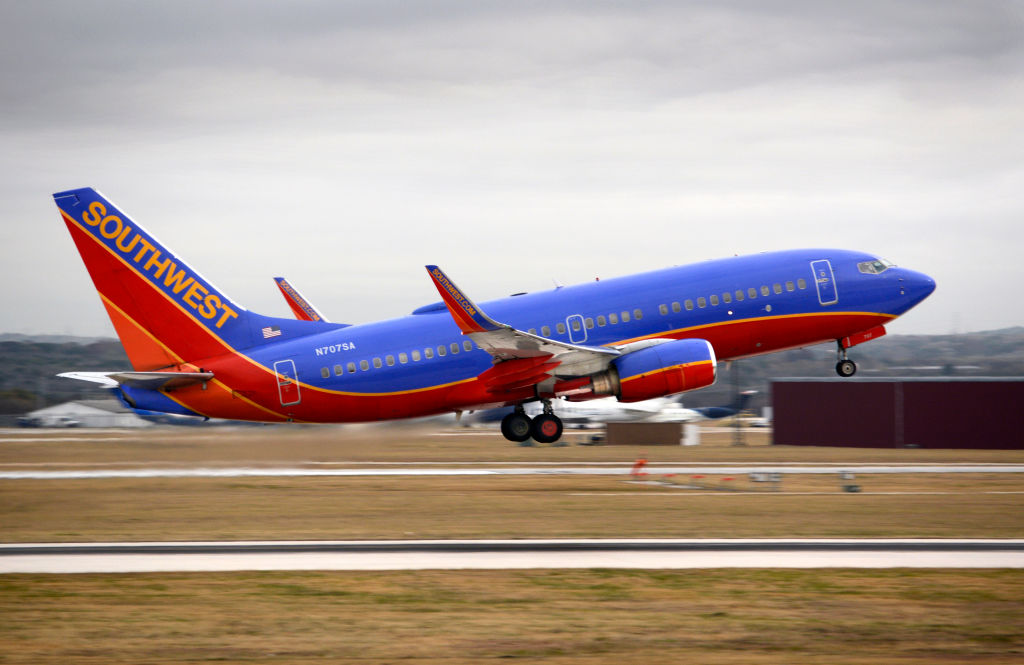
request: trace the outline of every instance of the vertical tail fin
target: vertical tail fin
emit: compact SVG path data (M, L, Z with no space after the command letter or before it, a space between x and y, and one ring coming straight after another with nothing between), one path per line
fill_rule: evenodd
M254 315L218 289L94 189L82 188L54 194L54 198L134 368L138 370L150 370L196 361L279 339L284 331L296 336L317 331L303 327L317 324Z

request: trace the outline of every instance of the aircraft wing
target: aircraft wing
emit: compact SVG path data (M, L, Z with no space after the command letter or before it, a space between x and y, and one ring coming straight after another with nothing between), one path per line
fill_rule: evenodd
M275 282L293 313L298 320L315 321L328 321L325 317L307 300L283 277L274 277Z
M622 353L616 349L572 344L535 335L495 321L478 308L446 275L438 266L427 265L427 271L459 329L493 357L496 365L479 376L492 385L492 390L517 388L534 385L552 377L562 379L581 377L601 371Z

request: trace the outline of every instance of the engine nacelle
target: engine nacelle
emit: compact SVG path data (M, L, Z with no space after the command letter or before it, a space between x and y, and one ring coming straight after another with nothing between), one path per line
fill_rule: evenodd
M716 376L716 356L710 343L702 339L686 339L661 343L626 354L614 360L608 370L592 377L591 384L593 393L599 395L613 395L623 402L636 402L709 386L714 383Z

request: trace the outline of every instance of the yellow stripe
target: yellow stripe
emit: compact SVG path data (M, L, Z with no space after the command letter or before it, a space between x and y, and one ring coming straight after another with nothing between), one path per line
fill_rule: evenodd
M711 365L711 360L703 360L680 364L660 369L650 372L634 375L625 379L621 380L621 383L626 383L632 380L651 377L659 373L705 364Z
M825 316L868 316L885 317L892 321L897 315L873 312L852 312L842 311L840 312L822 312L767 316L752 318L736 319L660 332L653 333L648 335L611 342L602 345L606 347L631 343L645 340L671 336L675 334L689 332L735 324L792 318L818 317Z
M382 397L404 395L427 391L441 389L474 381L478 378L475 376L469 378L422 388L380 393L350 392L330 390L329 389L313 387L314 389L324 393L354 397Z

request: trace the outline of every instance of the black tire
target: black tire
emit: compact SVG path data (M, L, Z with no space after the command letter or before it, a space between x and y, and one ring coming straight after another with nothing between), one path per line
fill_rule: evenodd
M522 412L514 412L505 416L501 422L501 433L507 439L514 442L522 442L530 438L532 429L532 420Z
M838 375L845 378L853 376L856 372L856 364L851 360L842 360L837 363L835 368Z
M541 414L533 419L531 429L532 435L535 440L541 443L553 443L561 437L563 430L563 425L561 419L552 414Z

